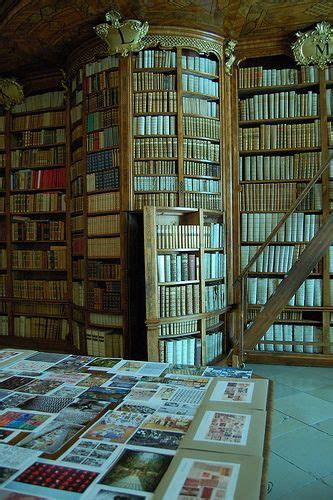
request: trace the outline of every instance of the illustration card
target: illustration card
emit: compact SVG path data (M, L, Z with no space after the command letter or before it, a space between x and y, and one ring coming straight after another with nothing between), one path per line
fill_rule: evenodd
M29 394L12 393L12 395L0 401L0 411L4 410L8 408L18 408L20 404L24 402L29 400L32 396Z
M89 499L92 500L147 500L153 498L152 494L144 494L126 493L122 490L121 492L115 489L104 486L98 486L93 490L89 492ZM88 496L87 499L88 500Z
M104 376L95 374L93 375L88 375L88 377L78 383L77 386L82 386L86 388L94 386L101 386L107 382L110 378L108 375Z
M34 432L19 442L18 445L23 448L28 448L32 450L38 450L46 453L53 454L57 452L78 433L83 430L83 426L67 423L58 420L54 420L49 423L38 432Z
M115 452L119 448L115 445L107 443L101 443L97 441L90 441L83 439L75 443L66 453L61 456L59 460L62 461L74 464L80 464L92 467L100 468L104 466L106 462L109 462L111 457L116 456Z
M38 352L36 353L31 355L26 358L27 360L34 361L38 361L55 364L69 357L69 355L67 354L56 353L50 352Z
M116 443L125 443L147 416L136 413L132 413L115 411L109 411L102 418L87 431L83 436L87 439L91 439L115 442Z
M84 387L80 387L72 385L61 384L60 387L59 387L52 391L51 395L56 397L69 398L74 399L87 389Z
M242 407L265 410L267 397L268 385L268 379L254 379L248 380L235 378L223 379L225 380L214 379L205 396L204 400L204 404L219 403L228 403L237 405L238 407Z
M94 399L102 401L106 401L108 403L115 403L117 404L123 400L128 393L130 389L118 388L112 388L93 386L81 395L80 394L79 398L83 397L85 398Z
M204 376L209 377L221 377L244 378L251 378L252 376L252 370L244 369L240 369L231 367L209 366L205 369L204 374Z
M30 382L34 380L34 379L30 377L26 377L12 376L3 381L0 382L0 389L11 390L17 390Z
M150 452L136 451L126 449L118 460L99 481L101 484L125 489L134 491L135 494L139 494L139 491L148 492L154 492L156 488L171 462L172 456L168 455Z
M31 399L20 404L19 407L24 410L32 410L49 413L58 413L64 408L74 401L72 398L66 398L47 396L36 396Z
M62 383L58 381L46 380L33 380L33 381L25 385L24 387L20 388L20 392L23 393L35 394L40 395L46 394L60 386Z
M112 368L116 368L117 366L122 360L121 358L107 358L99 357L90 362L84 367L88 369L88 370L97 371L107 371Z
M0 496L1 500L49 500L44 496L36 496L38 495L20 493L16 491L11 491L7 489L0 488Z
M36 429L47 421L51 416L47 415L32 413L23 413L12 411L8 411L1 415L0 416L0 427L3 427L11 429L17 429L23 431L32 431Z
M0 446L0 466L4 467L13 468L21 468L26 466L33 461L35 461L40 454L39 451L23 449L16 446L9 445L1 443Z
M197 449L201 449L223 453L233 453L248 454L258 456L262 455L265 431L266 415L266 411L237 408L232 411L222 410L211 410L209 406L201 405L187 433L181 443L181 448Z
M9 483L9 486L15 487L15 489L20 489L25 492L34 492L32 488L23 487L22 484L29 485L35 487L41 487L50 488L50 493L55 490L53 489L82 494L90 485L98 475L98 472L64 466L54 463L49 463L38 461L28 467L27 469L17 476L13 482Z
M148 416L144 422L141 427L149 429L160 430L165 430L183 433L187 432L188 429L192 421L192 417L181 415L163 414L155 413Z
M155 495L159 500L183 500L192 498L234 500L258 500L260 496L260 487L262 463L262 459L257 457L189 450L181 450L174 458L168 470L157 488Z
M166 431L162 431L154 429L146 428L139 428L133 435L128 442L127 445L146 447L163 449L164 450L177 450L180 444L183 434L178 432Z

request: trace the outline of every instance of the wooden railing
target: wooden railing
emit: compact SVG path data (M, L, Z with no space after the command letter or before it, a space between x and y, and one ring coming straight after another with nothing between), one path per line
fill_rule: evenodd
M244 365L244 336L246 328L247 312L247 280L250 269L273 239L289 217L294 213L299 205L309 193L314 185L325 171L333 160L333 153L331 153L328 161L321 166L293 204L269 235L264 242L253 256L234 282L234 286L239 286L240 290L239 298L240 318L240 323L241 321L239 336L229 355L235 354L237 349L237 364Z

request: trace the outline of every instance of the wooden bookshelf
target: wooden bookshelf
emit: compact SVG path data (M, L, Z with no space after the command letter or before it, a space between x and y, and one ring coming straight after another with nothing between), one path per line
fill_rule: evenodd
M242 62L238 76L239 171L240 205L239 231L240 253L240 270L244 267L281 218L283 214L294 202L321 164L327 161L329 133L328 123L330 91L329 79L331 71L328 67L325 73L313 67L297 67L285 55L271 58L251 59ZM261 353L249 353L250 359L272 362L275 354L281 362L285 354L288 364L293 359L303 361L323 357L332 352L332 338L329 320L331 299L329 268L329 254L316 267L299 289L286 308L255 348ZM248 295L247 324L251 322L306 246L329 213L329 202L327 193L329 182L329 172L325 172L320 181L315 184L310 194L289 219L250 270L248 281Z
M144 207L144 231L146 282L146 321L148 333L148 359L189 365L210 363L219 359L225 354L226 344L226 337L224 317L227 310L226 302L225 231L222 214L211 215L200 209L167 209L151 207Z

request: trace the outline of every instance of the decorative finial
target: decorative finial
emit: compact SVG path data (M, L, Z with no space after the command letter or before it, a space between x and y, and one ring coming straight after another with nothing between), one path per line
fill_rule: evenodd
M317 24L314 30L303 33L298 31L295 36L299 39L291 45L296 62L301 65L308 65L315 64L320 68L324 69L326 65L332 63L333 59L333 29L329 23L325 21Z
M144 48L144 42L142 40L147 33L149 28L148 22L143 23L138 20L125 20L121 23L121 15L116 10L110 10L105 16L107 22L98 25L94 27L95 33L106 42L108 46L108 51L110 55L119 53L123 56L127 56L131 52L137 52Z
M228 58L225 63L226 70L226 74L230 76L232 73L232 66L236 59L234 52L236 46L238 42L236 40L232 39L227 42L227 44L225 50L225 56Z
M0 78L0 101L4 106L6 110L9 110L12 106L16 104L20 104L24 99L24 95L22 86L16 82L14 78Z

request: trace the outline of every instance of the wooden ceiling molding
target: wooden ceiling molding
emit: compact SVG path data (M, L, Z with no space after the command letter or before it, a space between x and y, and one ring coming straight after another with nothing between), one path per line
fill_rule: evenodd
M0 70L2 76L12 75L24 77L29 73L39 68L50 69L61 67L75 49L96 37L92 27L104 21L105 12L111 9L118 10L123 18L148 21L151 26L176 26L202 30L228 38L238 39L241 53L246 46L251 47L252 53L256 46L260 52L265 45L268 50L274 40L285 40L289 43L296 31L309 29L322 20L333 23L333 0L319 0L315 2L308 0L119 0L3 0L0 3Z

